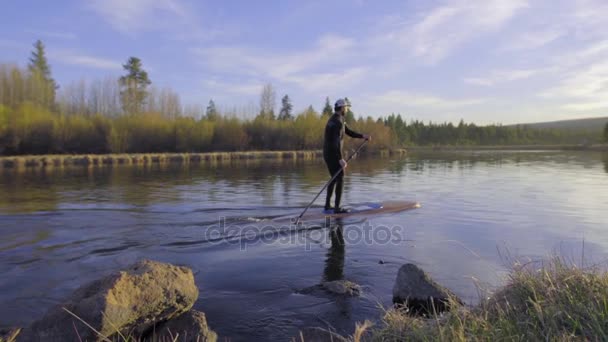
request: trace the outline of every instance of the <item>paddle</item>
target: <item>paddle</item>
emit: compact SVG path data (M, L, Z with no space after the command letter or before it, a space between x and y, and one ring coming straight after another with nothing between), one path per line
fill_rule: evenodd
M320 195L335 178L342 172L343 172L343 168L339 168L341 169L332 176L332 177L323 187L310 203L307 206L301 214L296 218L295 223L296 225L299 224L300 220L302 217L311 206L317 199ZM359 146L356 151L351 154L346 161L348 163L354 156L358 154L361 149L368 141L368 139L365 139L365 141L359 145Z

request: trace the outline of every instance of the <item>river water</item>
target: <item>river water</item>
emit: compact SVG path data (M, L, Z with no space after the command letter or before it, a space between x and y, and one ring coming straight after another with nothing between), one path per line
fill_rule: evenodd
M0 173L0 326L28 324L81 285L144 258L188 266L193 270L201 294L194 308L205 312L211 328L232 341L287 340L305 326L331 326L342 334L352 334L355 323L368 319L377 320L391 303L393 285L399 266L412 261L471 305L477 303L482 294L506 283L510 265L517 260L538 260L557 254L581 265L604 264L608 254L608 155L599 153L532 151L475 152L416 154L396 159L360 158L349 164L344 200L346 204L395 200L419 201L423 207L401 213L327 222L305 222L303 227L272 221L272 217L297 216L329 177L322 161L240 161L201 166L124 167ZM340 298L321 293L301 294L298 290L336 279L346 279L363 286L362 297ZM335 229L342 229L344 240L339 239ZM312 210L323 204L324 194Z

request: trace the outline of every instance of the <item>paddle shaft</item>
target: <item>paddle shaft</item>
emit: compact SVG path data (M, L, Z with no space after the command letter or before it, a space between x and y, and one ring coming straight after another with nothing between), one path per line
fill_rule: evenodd
M339 168L341 169L332 176L332 177L323 187L310 203L307 206L301 214L296 218L295 223L298 224L300 220L306 212L329 185L330 183L334 181L341 172L343 172L343 168ZM361 149L368 141L367 139L362 143L361 143L355 152L350 155L346 161L347 164L356 154L358 154Z

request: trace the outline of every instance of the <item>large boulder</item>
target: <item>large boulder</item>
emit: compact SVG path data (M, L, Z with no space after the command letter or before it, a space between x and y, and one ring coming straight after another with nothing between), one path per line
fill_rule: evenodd
M336 333L317 327L311 327L302 329L297 337L292 339L292 341L303 342L348 342L349 340L342 336Z
M449 309L452 304L461 304L462 302L458 297L449 290L436 283L421 269L413 264L405 264L399 270L393 290L393 303L406 307L410 313L426 315L445 311Z
M157 323L171 319L189 310L198 297L198 290L195 284L192 271L187 268L147 260L143 260L122 271L117 272L81 287L64 303L51 309L39 320L23 331L18 341L98 341L119 333L138 338Z
M217 334L208 327L204 313L192 310L174 319L156 326L152 340L157 341L169 341L192 342L217 342Z

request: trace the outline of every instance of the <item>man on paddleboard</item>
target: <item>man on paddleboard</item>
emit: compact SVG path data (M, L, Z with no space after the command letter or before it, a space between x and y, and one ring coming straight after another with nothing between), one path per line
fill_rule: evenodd
M334 109L334 113L329 119L326 125L324 139L323 155L329 171L330 175L334 176L338 171L342 170L338 176L328 185L325 206L325 211L329 213L333 209L333 213L344 213L349 211L340 207L343 188L344 169L348 166L342 154L344 133L354 139L355 138L370 140L371 136L353 131L347 127L345 120L345 116L351 106L347 99L338 99L335 104ZM334 209L330 205L334 187L336 192L335 203Z

